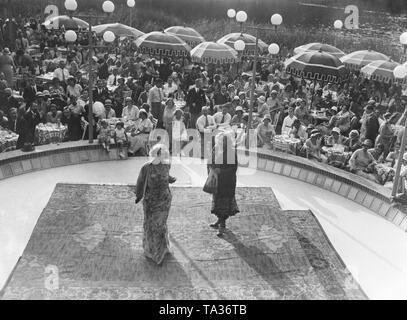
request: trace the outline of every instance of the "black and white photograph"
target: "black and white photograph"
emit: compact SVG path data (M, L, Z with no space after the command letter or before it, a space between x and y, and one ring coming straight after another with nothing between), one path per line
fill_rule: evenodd
M232 319L254 316L255 308L250 302L292 300L407 300L407 0L0 0L0 300L125 300L157 302L149 311L158 319L209 319L220 314Z

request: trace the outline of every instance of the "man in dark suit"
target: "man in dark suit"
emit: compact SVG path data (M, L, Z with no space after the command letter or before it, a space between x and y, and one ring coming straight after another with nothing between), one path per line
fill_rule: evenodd
M93 90L93 100L94 102L98 101L103 103L104 104L106 99L109 99L109 94L108 90L105 85L104 87L103 80L98 80L97 85L98 86L94 89Z
M206 106L206 98L205 93L202 88L202 80L200 79L196 79L195 82L195 86L189 90L189 91L186 97L186 103L190 110L191 116L190 128L195 128L196 126L196 122L201 113L202 109L202 107Z
M23 97L27 103L30 103L34 101L36 97L37 92L39 92L39 91L35 82L35 80L34 78L30 78L29 82L27 87L25 87L23 93Z

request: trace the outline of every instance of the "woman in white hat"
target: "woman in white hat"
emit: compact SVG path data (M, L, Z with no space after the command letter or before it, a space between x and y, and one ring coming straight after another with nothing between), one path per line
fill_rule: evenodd
M257 98L258 106L257 112L259 117L262 118L266 115L269 115L270 111L270 107L269 106L266 102L266 100L265 96L261 95L263 96L261 96Z
M13 82L12 80L13 76L13 72L16 68L12 56L11 58L11 53L9 49L8 48L4 48L2 54L1 56L0 54L0 72L4 73L5 79L7 81L8 87L12 88Z
M342 145L344 144L344 138L341 134L341 132L339 128L338 127L334 127L331 132L331 136L328 137L326 144L327 146Z

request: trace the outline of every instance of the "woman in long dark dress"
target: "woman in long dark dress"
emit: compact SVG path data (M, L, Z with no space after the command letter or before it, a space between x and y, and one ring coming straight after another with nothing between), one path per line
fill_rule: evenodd
M234 139L231 134L221 133L216 137L212 157L212 163L208 166L210 170L214 170L218 178L218 183L217 192L213 196L211 213L217 216L218 219L216 223L209 225L213 228L218 229L218 236L222 237L226 227L226 222L228 218L237 214L239 210L235 197L236 181L236 176L238 165L236 148Z
M176 178L169 176L170 166L168 148L162 144L157 144L151 149L150 156L154 159L145 164L141 170L137 181L136 194L136 204L143 199L144 219L144 224L143 247L145 255L159 265L161 264L165 256L169 251L170 245L168 235L167 221L171 205L172 197L169 185L175 182Z

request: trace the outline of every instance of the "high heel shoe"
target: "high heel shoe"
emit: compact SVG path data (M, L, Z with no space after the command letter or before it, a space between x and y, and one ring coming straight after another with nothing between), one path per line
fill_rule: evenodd
M219 226L218 232L217 236L219 237L223 237L225 229L225 227L223 226Z

